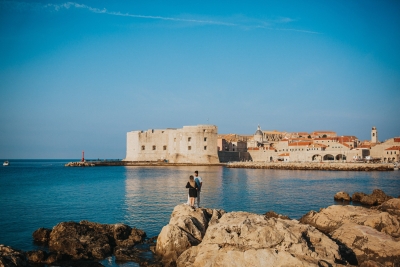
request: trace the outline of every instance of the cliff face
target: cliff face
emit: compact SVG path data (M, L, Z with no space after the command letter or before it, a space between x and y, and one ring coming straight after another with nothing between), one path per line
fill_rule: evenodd
M397 266L400 262L400 199L391 199L374 209L350 206L331 206L318 212L312 211L306 215L299 221L277 216L267 216L254 214L246 212L234 212L226 213L222 210L202 209L194 210L185 204L176 206L171 216L170 223L162 229L157 241L156 253L162 257L165 266L336 266L356 265L361 266Z

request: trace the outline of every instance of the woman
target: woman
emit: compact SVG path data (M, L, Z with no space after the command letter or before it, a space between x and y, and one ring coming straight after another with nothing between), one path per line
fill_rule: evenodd
M194 208L194 203L195 199L197 196L197 191L198 187L194 180L194 176L192 174L189 178L189 180L186 186L186 188L189 188L189 198L190 202L189 205Z

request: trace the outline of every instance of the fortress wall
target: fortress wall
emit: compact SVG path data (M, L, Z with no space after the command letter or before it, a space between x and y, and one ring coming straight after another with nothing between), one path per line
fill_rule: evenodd
M166 160L171 163L191 163L214 164L219 163L217 151L217 127L213 125L199 125L197 126L185 126L180 129L150 130L144 132L138 131L134 131L127 133L127 151L125 161L157 161Z

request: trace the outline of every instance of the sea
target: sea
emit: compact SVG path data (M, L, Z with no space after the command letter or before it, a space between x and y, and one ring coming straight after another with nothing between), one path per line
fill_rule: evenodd
M261 214L271 211L288 216L293 219L299 219L311 210L317 211L331 205L344 205L334 201L333 196L341 190L351 194L355 192L363 192L369 194L375 189L382 189L386 194L396 197L400 197L400 171L375 172L351 171L321 171L250 169L233 169L220 166L200 166L134 167L128 166L90 167L65 167L65 163L78 160L68 159L36 159L34 160L9 160L10 166L0 166L0 243L24 251L42 249L32 242L32 233L40 227L51 228L61 222L86 220L106 224L122 223L144 230L148 237L158 236L163 226L167 225L174 207L187 201L188 191L185 187L189 177L197 169L203 181L201 200L202 207L232 211L244 211ZM139 266L133 262L117 263L112 257L101 262L104 266L121 267Z

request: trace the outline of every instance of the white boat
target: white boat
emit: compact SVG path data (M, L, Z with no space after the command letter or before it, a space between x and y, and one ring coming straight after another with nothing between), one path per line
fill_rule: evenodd
M9 161L4 161L3 166L8 166L9 165Z

